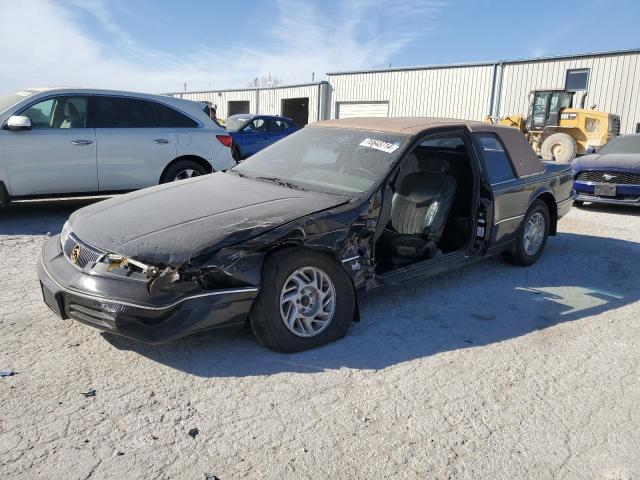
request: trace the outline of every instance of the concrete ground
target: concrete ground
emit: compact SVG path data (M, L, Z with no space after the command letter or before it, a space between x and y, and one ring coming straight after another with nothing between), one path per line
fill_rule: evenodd
M361 307L362 322L353 325L347 338L323 348L290 356L263 349L245 329L208 333L156 348L102 335L97 330L55 317L42 302L36 275L36 259L47 232L57 233L77 202L17 206L0 213L0 369L13 368L16 375L0 378L0 478L59 479L194 479L281 478L592 479L640 479L640 210L591 207L573 210L560 224L558 237L550 239L542 259L531 268L515 268L496 258L426 281L374 294ZM93 398L80 394L94 388ZM187 433L197 427L195 438Z

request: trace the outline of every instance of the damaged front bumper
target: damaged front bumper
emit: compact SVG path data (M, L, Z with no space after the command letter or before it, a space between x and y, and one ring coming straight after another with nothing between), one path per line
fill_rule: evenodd
M166 292L150 295L145 279L132 278L106 271L93 271L87 268L81 269L75 266L64 256L58 235L49 239L44 245L38 267L38 271L44 300L51 310L63 319L71 318L105 331L149 343L163 343L202 330L244 323L259 289L255 287L230 288L215 290L203 290L188 293Z

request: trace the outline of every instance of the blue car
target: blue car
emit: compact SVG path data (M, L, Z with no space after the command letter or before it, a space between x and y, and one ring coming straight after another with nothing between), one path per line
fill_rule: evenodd
M603 203L607 204L640 206L640 134L631 134L617 137L613 139L600 149L597 153L581 157L573 161L573 167L575 171L574 186L576 193L575 201L579 205L585 202Z
M227 118L225 126L232 138L232 155L236 161L240 161L254 154L275 142L295 132L298 128L293 121L289 118L278 116L273 116L250 114L236 114Z

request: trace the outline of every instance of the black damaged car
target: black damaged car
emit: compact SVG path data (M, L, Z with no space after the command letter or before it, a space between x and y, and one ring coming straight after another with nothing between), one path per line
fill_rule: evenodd
M501 252L514 265L531 265L541 256L549 235L555 235L557 222L571 207L573 196L571 167L567 164L541 163L518 130L481 123L431 118L399 118L391 119L347 119L315 123L269 147L229 171L149 188L88 206L73 213L61 233L45 242L39 265L39 275L45 302L55 313L113 333L152 343L163 342L206 329L249 322L257 338L270 349L289 352L316 347L343 337L352 321L359 319L358 300L365 291L434 275Z

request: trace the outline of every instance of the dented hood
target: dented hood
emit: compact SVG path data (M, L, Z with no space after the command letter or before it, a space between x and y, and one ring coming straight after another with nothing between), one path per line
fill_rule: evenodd
M146 263L179 265L194 257L252 238L278 226L306 215L344 203L345 197L296 190L262 181L239 177L233 174L220 172L210 175L157 186L100 202L78 210L70 218L71 228L78 238L102 250L127 256Z

